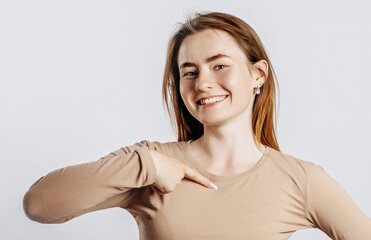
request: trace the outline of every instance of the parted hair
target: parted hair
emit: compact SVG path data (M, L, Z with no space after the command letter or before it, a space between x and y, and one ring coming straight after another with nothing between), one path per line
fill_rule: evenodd
M259 37L252 27L240 18L229 14L218 12L197 12L192 15L188 15L184 23L180 23L168 42L166 61L163 79L162 94L164 104L169 115L172 126L177 132L178 141L197 140L204 132L203 124L193 117L187 109L181 97L179 88L180 76L178 62L178 55L179 49L184 39L188 36L202 31L206 29L216 29L224 31L233 36L246 56L248 61L248 67L251 68L253 64L263 59L267 61L268 65L268 73L264 83L260 89L260 94L255 95L252 111L252 126L255 143L259 142L265 145L280 151L276 136L277 123L276 118L277 114L276 109L276 87L278 91L277 77L263 45ZM260 148L260 143L256 145Z

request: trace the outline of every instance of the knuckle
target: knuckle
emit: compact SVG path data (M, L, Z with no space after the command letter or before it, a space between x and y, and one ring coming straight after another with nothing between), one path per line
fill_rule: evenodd
M193 168L187 167L187 172L188 176L195 177L195 170Z
M172 184L169 186L169 190L172 191L176 188L177 184Z
M182 170L184 173L189 172L189 170L187 166L183 164L182 166Z

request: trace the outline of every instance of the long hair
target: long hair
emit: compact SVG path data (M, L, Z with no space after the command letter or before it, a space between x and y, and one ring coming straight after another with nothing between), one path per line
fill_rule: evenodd
M184 39L188 36L199 32L206 29L216 29L225 31L234 37L248 59L249 66L263 59L267 61L268 65L268 73L265 81L260 90L260 94L255 96L252 112L252 126L255 143L259 142L265 145L280 151L276 137L276 130L277 126L276 115L276 84L278 89L277 78L267 54L259 37L252 27L239 18L229 14L217 12L208 12L206 13L195 13L195 16L188 16L185 23L179 23L178 28L169 40L167 51L166 63L164 73L162 90L163 102L169 115L172 126L177 129L178 137L178 141L196 140L203 135L204 131L203 125L189 113L181 97L179 89L180 76L177 61L179 49ZM261 144L256 144L259 148Z

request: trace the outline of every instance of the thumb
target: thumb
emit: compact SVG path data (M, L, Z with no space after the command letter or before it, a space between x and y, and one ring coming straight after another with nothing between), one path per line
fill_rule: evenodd
M202 175L197 171L187 166L185 166L185 177L193 180L209 188L216 189L218 189L218 187L211 181L204 176Z

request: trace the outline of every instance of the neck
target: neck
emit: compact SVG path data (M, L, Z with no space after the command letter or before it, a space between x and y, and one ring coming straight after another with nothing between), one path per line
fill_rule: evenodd
M204 125L204 133L200 138L195 141L195 145L198 145L198 151L201 151L207 160L202 160L208 163L206 164L229 165L247 164L247 160L255 161L256 157L257 156L261 155L261 152L254 142L254 136L251 123L251 114L233 119L229 119L227 123L216 125Z

